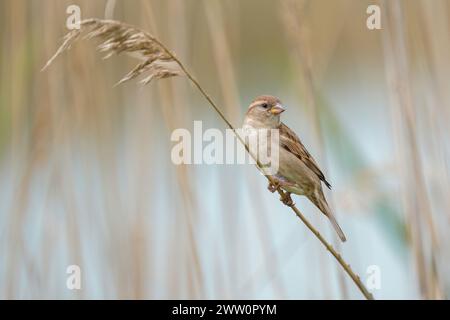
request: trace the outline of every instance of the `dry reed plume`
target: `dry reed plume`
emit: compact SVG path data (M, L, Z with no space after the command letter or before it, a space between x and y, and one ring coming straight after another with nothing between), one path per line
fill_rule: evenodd
M148 75L140 82L146 84L150 83L153 79L163 79L180 75L180 70L174 69L174 60L172 55L160 45L158 41L151 35L143 31L116 21L109 20L89 19L80 22L80 29L76 29L67 34L64 38L64 42L51 59L47 63L43 70L44 70L61 54L71 48L72 44L78 40L85 33L84 39L90 39L97 38L102 39L102 43L98 47L99 52L106 53L105 60L116 54L126 53L142 60L144 60L117 83L120 84L135 78L145 73Z
M125 53L144 60L132 70L124 77L120 80L118 84L125 82L145 74L144 78L140 83L147 84L154 80L174 77L184 74L195 86L227 125L230 129L234 130L233 126L194 77L187 70L178 58L156 38L149 34L132 26L117 21L93 19L89 19L80 22L80 29L72 31L65 36L63 43L52 58L48 61L43 70L50 66L55 59L64 52L70 49L72 45L84 35L83 39L92 39L97 38L101 40L98 50L103 53L106 53L105 59L117 54ZM366 299L373 299L372 295L366 288L358 276L345 261L339 253L325 239L294 205L290 207L308 228L334 257L353 281ZM237 137L245 146L250 155L255 159L258 166L260 166L254 155L250 153L248 147L238 134ZM283 199L286 195L282 189L278 188L278 192ZM271 176L266 176L269 181L273 182Z

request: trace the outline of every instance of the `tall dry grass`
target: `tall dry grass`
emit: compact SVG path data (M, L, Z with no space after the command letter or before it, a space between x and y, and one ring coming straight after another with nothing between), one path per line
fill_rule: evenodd
M116 58L102 62L90 44L81 43L44 73L38 72L65 31L66 7L74 1L0 1L0 92L0 198L0 232L2 260L0 267L1 298L225 298L244 297L329 298L360 297L351 284L339 289L331 272L335 262L317 252L321 249L276 201L251 191L264 184L250 169L238 168L244 175L234 182L227 171L217 167L208 180L203 176L212 172L198 167L175 168L167 164L170 145L167 138L173 128L186 127L199 118L223 126L183 78L174 78L140 90L134 84L112 88L137 62L132 58ZM159 36L188 65L216 99L232 125L238 125L247 102L256 93L274 93L286 99L292 116L289 120L334 180L333 203L353 238L360 239L342 248L362 277L368 264L381 264L383 289L374 293L379 297L448 298L449 282L445 267L448 260L449 190L447 129L449 97L447 88L449 69L448 4L444 1L410 1L378 2L385 7L384 31L369 33L364 27L366 1L336 0L331 11L329 1L305 1L305 7L290 12L294 28L285 17L286 8L274 1L75 1L82 7L83 17L104 17L126 21ZM85 290L70 293L64 286L66 265L73 263L83 265ZM376 136L366 146L359 141L358 120ZM381 122L389 124L380 130L377 109L390 105ZM308 217L317 213L299 201ZM204 189L221 190L220 199L216 198ZM373 149L384 155L380 161L373 161ZM351 109L344 105L354 102L358 106ZM367 92L380 90L378 97ZM396 88L405 86L406 94Z
M100 43L97 48L101 53L105 53L105 59L123 53L134 56L138 55L144 61L140 63L121 80L118 85L143 75L144 79L140 82L145 85L150 83L154 79L159 80L180 75L186 76L207 101L212 108L232 131L236 130L226 117L218 106L206 92L200 84L186 68L184 64L157 38L150 34L121 22L109 20L88 19L80 22L80 28L70 32L64 37L64 41L55 54L42 69L44 70L50 66L58 56L67 51L82 37L86 39L100 39ZM373 299L373 295L369 292L359 277L350 266L334 248L307 219L294 204L289 206L292 210L313 234L337 261L359 289L366 299ZM257 168L264 170L256 157L250 150L243 138L236 134L237 139L244 145L248 153L255 160ZM194 240L194 234L192 230L192 221L188 220L188 238L192 243ZM195 265L199 270L198 256L194 246L193 256ZM278 186L277 191L282 200L286 197L286 193ZM274 185L272 175L266 175L267 180ZM182 179L179 183L181 184L187 180ZM190 292L191 296L196 292ZM202 274L198 271L197 276Z

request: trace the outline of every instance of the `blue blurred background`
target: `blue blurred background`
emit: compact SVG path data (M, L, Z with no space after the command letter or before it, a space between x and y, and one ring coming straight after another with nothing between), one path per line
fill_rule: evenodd
M380 268L380 288L371 289L377 299L444 299L449 297L450 228L449 170L450 70L450 1L401 0L379 1L351 0L243 0L126 0L69 0L0 0L0 298L5 299L201 299L359 299L363 297L327 251L288 208L266 189L266 181L252 165L176 166L170 160L172 130L179 128L192 129L194 120L203 120L203 128L227 128L185 77L163 80L142 88L136 81L113 87L136 63L130 57L116 57L103 61L91 42L80 42L44 72L39 71L57 49L66 30L67 6L77 4L83 17L113 18L135 25L158 36L186 64L235 126L240 127L246 108L255 96L268 93L280 97L288 108L284 122L296 131L334 186L327 196L349 241L339 244L328 222L308 201L296 196L297 206L341 253L366 284L371 265ZM68 290L66 285L68 265L79 265L82 271L82 290ZM367 7L376 3L381 9L382 30L370 30L366 27Z

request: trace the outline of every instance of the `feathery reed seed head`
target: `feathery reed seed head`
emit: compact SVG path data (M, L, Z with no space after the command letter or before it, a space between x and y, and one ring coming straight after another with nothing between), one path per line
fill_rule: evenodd
M146 84L150 83L153 79L161 79L179 76L181 71L177 63L173 58L172 54L162 47L158 40L151 35L143 31L136 28L117 21L94 19L88 19L80 22L80 29L73 30L64 37L64 41L55 54L47 63L42 70L44 70L52 64L56 58L66 51L70 50L71 46L84 35L83 39L100 39L101 43L97 47L98 51L106 54L104 60L116 55L124 53L144 61L139 64L117 83L120 84L133 79L143 74L147 76L140 82Z

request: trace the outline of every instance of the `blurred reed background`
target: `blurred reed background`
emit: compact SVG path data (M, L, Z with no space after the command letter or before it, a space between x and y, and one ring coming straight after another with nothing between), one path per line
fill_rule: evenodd
M0 0L0 298L99 298L114 299L119 298L334 299L362 297L337 264L287 207L266 190L266 182L252 166L174 166L170 159L170 133L177 128L192 129L194 120L203 120L204 128L226 128L195 89L183 78L159 81L143 88L134 82L112 87L135 64L131 58L119 57L103 61L90 42L79 43L45 72L39 71L61 43L70 4L80 5L82 18L107 17L131 23L156 35L175 51L225 112L234 125L239 127L248 104L255 96L265 93L279 96L288 107L286 123L299 134L334 186L328 197L349 240L338 248L365 282L369 265L380 266L382 288L373 291L376 298L438 299L449 297L450 227L449 133L450 113L450 1L274 0L126 0L109 1L41 0ZM295 197L298 206L330 240L335 238L327 222L306 200ZM366 8L373 3L382 7L382 31L366 29ZM66 267L75 264L82 268L82 290L69 291L66 287Z

